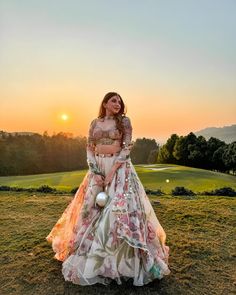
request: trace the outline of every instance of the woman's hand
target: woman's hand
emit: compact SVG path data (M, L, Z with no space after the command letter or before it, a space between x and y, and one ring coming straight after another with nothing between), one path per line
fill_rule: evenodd
M105 186L112 182L112 180L116 171L119 167L123 165L124 162L116 162L111 169L111 170L107 175L105 178L104 183Z
M96 184L100 186L105 186L112 182L112 180L116 171L123 163L124 162L116 162L113 166L110 171L107 175L106 177L96 174L95 175L94 177L95 179Z
M104 186L104 183L105 177L98 174L95 174L94 177L95 181L98 186Z

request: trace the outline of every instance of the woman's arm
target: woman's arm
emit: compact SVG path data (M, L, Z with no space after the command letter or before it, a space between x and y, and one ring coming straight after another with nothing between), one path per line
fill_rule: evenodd
M123 117L122 121L123 129L124 130L123 133L121 146L122 148L119 154L116 159L114 164L111 170L114 172L124 163L128 161L130 158L130 153L132 146L132 127L130 119L127 117Z
M129 118L125 116L125 117L122 118L123 132L122 142L121 146L122 148L115 162L116 166L118 166L126 162L130 157L130 153L132 145L132 127L131 122Z
M87 155L87 161L89 168L90 171L95 174L99 175L104 176L102 172L100 170L97 164L95 157L95 148L96 144L95 140L93 136L93 131L96 124L96 119L94 119L91 123L89 129L87 143L86 149Z
M123 128L124 131L122 139L122 148L113 165L108 175L106 176L105 181L105 185L106 185L111 182L117 169L122 165L127 162L130 158L130 153L132 145L131 141L132 139L132 127L130 119L128 117L124 117L122 120Z

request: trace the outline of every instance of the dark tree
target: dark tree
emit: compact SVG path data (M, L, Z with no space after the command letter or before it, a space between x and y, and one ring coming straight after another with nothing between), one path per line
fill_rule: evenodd
M222 157L224 163L226 168L227 173L228 172L232 171L233 174L236 174L236 141L233 142L227 146L226 150L225 148Z
M136 139L136 141L135 141L131 151L131 158L133 163L136 164L147 164L150 159L154 156L149 154L152 153L150 154L156 153L152 151L156 151L158 150L158 146L155 140L153 139L141 138L143 139Z
M177 159L175 158L173 154L174 148L176 144L176 142L179 138L178 135L174 134L172 134L170 138L167 140L166 144L161 147L158 153L158 157L157 162L160 163L173 163L171 164L177 163Z

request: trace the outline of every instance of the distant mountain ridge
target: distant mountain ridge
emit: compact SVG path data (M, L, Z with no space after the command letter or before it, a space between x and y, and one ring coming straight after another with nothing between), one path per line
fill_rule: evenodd
M234 124L230 126L218 127L209 127L196 132L192 132L197 136L203 136L207 141L210 137L214 137L219 139L223 141L228 144L234 141L236 141L236 124Z

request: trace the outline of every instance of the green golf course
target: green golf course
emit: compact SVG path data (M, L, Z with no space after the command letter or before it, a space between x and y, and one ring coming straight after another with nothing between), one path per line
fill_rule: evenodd
M229 186L236 190L236 180L235 176L202 169L176 165L157 164L155 165L136 165L135 168L144 186L150 189L160 189L168 195L175 186L183 186L195 192L202 192L207 190L211 190L227 186ZM34 188L45 185L67 192L71 191L72 188L79 186L87 171L88 170L82 170L80 171L64 172L44 174L21 176L0 177L0 186L4 185L13 187Z

